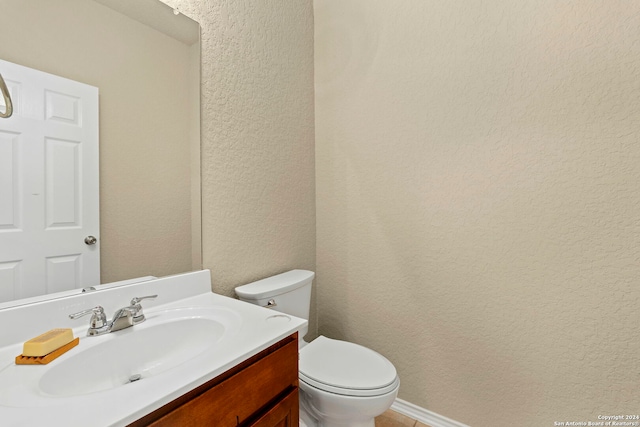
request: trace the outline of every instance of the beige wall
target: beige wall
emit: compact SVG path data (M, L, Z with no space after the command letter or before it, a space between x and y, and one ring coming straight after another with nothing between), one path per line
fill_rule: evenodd
M358 342L384 353L396 364L402 380L400 398L473 426L552 426L554 421L596 421L599 414L638 413L640 398L640 190L640 3L617 1L551 1L501 2L402 0L315 0L317 250L319 333Z
M189 64L193 53L189 47L92 1L82 0L0 0L2 23L0 27L0 58L98 87L100 96L100 208L101 280L107 282L146 275L162 276L191 270L191 176L190 119Z
M191 0L165 0L171 5L199 22L202 29L202 160L203 226L203 266L212 270L213 291L232 296L236 286L294 268L315 269L315 211L313 77L313 21L311 0L222 0L214 2ZM315 331L315 321L309 329Z

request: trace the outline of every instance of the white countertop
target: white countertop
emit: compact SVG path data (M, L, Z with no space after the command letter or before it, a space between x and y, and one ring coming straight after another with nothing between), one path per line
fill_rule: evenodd
M275 322L273 311L210 292L210 272L205 270L120 287L29 304L0 310L0 324L3 330L0 340L0 423L3 427L16 426L32 427L41 425L73 427L125 426L224 372L304 327L308 321L299 318L278 316ZM71 397L51 397L37 387L39 377L75 353L100 345L101 340L116 340L124 334L135 334L135 328L150 327L169 310L185 308L195 309L213 307L229 311L239 320L219 342L181 365L142 380L107 390ZM85 337L89 317L70 321L68 314L98 305L104 306L108 318L118 308L126 306L131 298L158 293L158 299L142 301L147 320L143 323L117 332L95 337ZM15 357L22 352L22 343L50 329L72 327L76 337L80 337L79 345L47 365L15 366ZM97 368L109 360L94 360ZM171 346L172 337L166 337L166 345Z

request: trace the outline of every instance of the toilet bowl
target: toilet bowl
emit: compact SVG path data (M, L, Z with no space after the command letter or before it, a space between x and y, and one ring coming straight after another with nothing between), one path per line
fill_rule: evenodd
M374 418L388 409L397 396L400 382L394 365L382 355L366 347L357 344L320 336L308 344L300 339L299 375L300 395L300 411L301 425L311 427L374 427ZM312 281L315 273L305 270L294 270L235 288L240 300L268 307L281 312L308 319ZM301 331L301 337L308 331Z
M389 408L397 396L400 382L394 366L388 360L378 353L365 347L353 343L331 339L320 336L300 350L299 376L301 409L308 415L307 424L314 423L319 426L374 427L374 418Z

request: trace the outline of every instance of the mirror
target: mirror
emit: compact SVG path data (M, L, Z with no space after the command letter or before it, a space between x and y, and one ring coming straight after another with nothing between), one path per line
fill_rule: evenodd
M97 87L99 91L99 172L100 228L97 240L100 250L100 283L110 283L143 276L165 276L201 268L200 199L200 29L197 23L158 0L0 0L2 23L0 27L0 59ZM16 300L37 295L14 293Z

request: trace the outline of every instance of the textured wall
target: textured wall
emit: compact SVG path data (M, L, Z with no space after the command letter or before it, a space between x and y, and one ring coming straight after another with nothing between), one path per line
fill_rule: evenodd
M203 266L212 270L213 291L233 296L235 286L295 268L315 269L315 188L314 165L313 46L313 20L311 0L218 0L214 2L190 0L165 0L167 4L180 10L200 23L202 28L202 112ZM314 321L309 330L316 329Z
M100 217L101 279L103 283L147 275L163 276L191 270L190 148L189 143L190 121L188 107L191 101L188 90L190 50L188 46L92 1L80 0L60 0L53 2L46 0L0 0L2 23L0 27L0 58L98 87L100 92Z
M640 3L621 1L537 1L513 2L403 0L315 0L317 248L319 333L368 345L391 358L403 379L399 397L472 426L552 426L554 421L596 421L599 414L638 413L640 397L640 141Z

